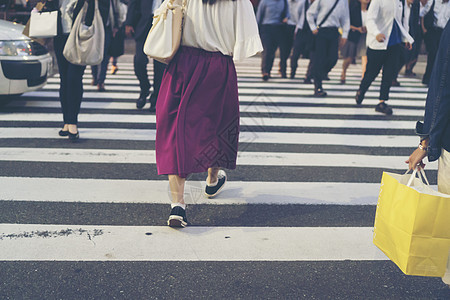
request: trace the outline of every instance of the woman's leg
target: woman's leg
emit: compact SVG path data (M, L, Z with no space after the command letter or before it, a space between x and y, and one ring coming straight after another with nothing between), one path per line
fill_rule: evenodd
M167 224L171 227L178 228L182 228L187 226L188 222L186 216L186 206L184 200L184 188L186 179L181 177L177 175L169 175L169 185L172 198L171 211Z
M362 56L361 58L362 74L361 78L363 78L366 71L367 63L367 56Z
M69 132L75 135L78 131L77 127L78 121L78 116L82 100L83 92L83 85L82 80L85 68L85 66L74 65L69 62L68 73L68 89L67 118L67 122L69 125Z
M342 66L341 81L345 81L346 77L346 73L348 68L352 61L352 57L348 57L344 58Z
M181 177L177 175L168 175L169 181L169 185L172 198L172 204L180 204L183 206L185 205L184 196L184 188L186 179Z
M206 180L206 183L210 185L213 184L215 184L218 180L218 173L220 169L219 167L215 167L213 168L209 168L208 171L208 176Z
M63 116L64 127L62 128L63 132L68 130L68 102L67 104L68 98L68 71L69 63L63 55L63 50L68 37L63 36L58 36L54 38L54 49L58 66L58 70L60 75L60 82L59 97L61 105Z

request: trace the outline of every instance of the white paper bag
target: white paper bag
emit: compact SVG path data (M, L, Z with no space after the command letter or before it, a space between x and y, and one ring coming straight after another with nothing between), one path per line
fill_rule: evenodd
M58 11L42 12L35 11L31 12L30 23L29 36L35 38L48 38L53 37L57 35L57 25Z

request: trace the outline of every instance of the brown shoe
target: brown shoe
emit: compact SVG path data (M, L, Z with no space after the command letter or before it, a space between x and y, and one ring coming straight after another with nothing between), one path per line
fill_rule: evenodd
M98 84L97 87L97 91L101 92L105 92L105 88L104 84Z
M116 66L112 66L111 70L111 74L114 75L116 74L119 68Z

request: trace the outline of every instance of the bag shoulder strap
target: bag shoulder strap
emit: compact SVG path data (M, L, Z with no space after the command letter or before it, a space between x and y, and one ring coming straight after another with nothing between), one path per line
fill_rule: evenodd
M334 10L337 5L339 1L340 0L336 0L334 4L330 10L324 18L320 23L318 26L319 29L325 22Z

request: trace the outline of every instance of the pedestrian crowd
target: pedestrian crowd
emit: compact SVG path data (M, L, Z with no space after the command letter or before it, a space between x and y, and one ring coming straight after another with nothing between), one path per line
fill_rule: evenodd
M405 67L405 76L415 76L413 69L418 59L422 41L425 42L427 53L427 66L422 82L428 86L442 32L450 17L450 5L448 0L262 0L252 1L256 10L256 15L264 50L261 63L262 79L267 82L270 78L276 52L279 48L280 62L278 72L282 78L287 78L287 61L290 57L290 78L295 79L299 57L310 59L304 79L304 83L314 83L314 97L327 97L327 92L323 89L322 82L329 79L328 74L338 61L339 49L343 59L340 83L345 84L347 70L350 64L360 57L362 66L362 79L355 96L356 105L363 103L365 94L373 81L383 68L379 102L374 110L388 115L392 114L392 109L387 103L391 86L399 86L397 79L400 70Z
M147 72L148 57L144 52L144 44L162 0L130 0L128 6L119 0L48 0L46 5L59 11L58 35L53 39L61 81L59 92L64 124L58 134L74 141L79 139L78 118L83 92L82 79L86 66L70 62L65 55L71 22L83 10L85 26L90 27L97 11L101 17L104 33L104 50L100 65L92 67L93 83L99 92L106 91L105 80L109 60L113 59L112 75L118 71L117 58L123 54L123 40L125 35L135 38L134 71L139 83L140 93L136 103L137 109L141 109L150 101L150 111L156 113L156 161L158 174L168 176L172 202L168 225L172 227L184 227L188 224L184 199L184 185L189 174L207 172L205 195L212 198L221 191L228 178L222 168L235 169L239 138L239 107L237 77L234 62L262 52L261 72L263 81L270 81L276 52L279 48L280 61L278 71L282 78L295 78L300 57L310 59L303 83L314 83L314 97L327 97L323 82L337 63L340 49L343 60L340 82L345 85L348 66L357 59L362 59L362 73L361 82L355 96L356 105L360 105L373 81L383 69L378 103L374 110L387 115L392 114L392 109L387 103L391 86L398 85L397 76L404 65L406 76L415 76L413 71L423 40L428 53L426 70L422 82L429 86L424 123L418 123L416 130L420 138L419 146L406 162L410 170L423 165L422 159L427 156L430 162L439 159L438 186L441 192L450 194L450 72L450 7L449 0L259 0L188 0L184 12L184 20L180 47L168 65L154 60L153 93ZM450 266L443 281L450 285ZM288 59L291 68L288 74Z

